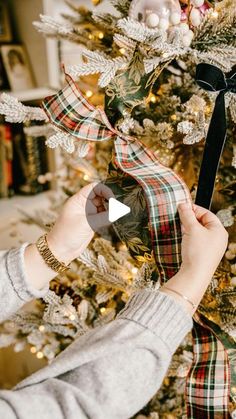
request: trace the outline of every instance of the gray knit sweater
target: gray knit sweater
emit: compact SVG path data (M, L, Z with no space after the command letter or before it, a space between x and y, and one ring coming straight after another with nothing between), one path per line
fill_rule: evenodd
M6 419L81 419L85 418L100 419L124 419L129 418L141 409L154 395L160 386L169 365L172 356L176 349L192 326L192 318L174 298L161 292L146 289L133 295L126 306L116 319L109 324L95 329L78 339L56 358L52 364L35 373L20 383L12 390L0 390L0 417ZM47 289L40 291L33 289L27 282L24 267L24 251L26 244L20 248L0 253L0 321L5 320L26 302L34 298L41 297L46 293Z

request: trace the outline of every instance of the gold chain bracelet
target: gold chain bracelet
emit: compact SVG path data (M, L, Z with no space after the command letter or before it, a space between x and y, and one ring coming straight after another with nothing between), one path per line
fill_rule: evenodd
M166 289L173 292L174 293L175 293L184 299L189 303L191 304L194 310L196 310L197 306L197 305L193 303L190 299L183 294L173 289L168 287L165 285L164 284L163 289Z
M39 237L39 238L36 243L36 246L40 254L44 260L47 265L53 270L58 273L62 273L69 269L70 265L67 265L62 262L58 261L58 260L53 254L49 248L47 240L47 236L45 233L43 236Z

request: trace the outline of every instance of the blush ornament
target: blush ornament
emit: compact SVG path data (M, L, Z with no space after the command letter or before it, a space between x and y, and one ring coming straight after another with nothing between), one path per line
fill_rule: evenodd
M201 22L201 15L200 11L196 8L192 8L191 12L190 13L190 18L191 24L195 27L199 26Z
M191 2L193 6L198 8L202 6L203 6L204 2L204 0L191 0Z

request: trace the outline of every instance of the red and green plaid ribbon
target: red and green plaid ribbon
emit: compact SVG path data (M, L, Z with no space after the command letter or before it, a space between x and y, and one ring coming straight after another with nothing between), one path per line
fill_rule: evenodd
M110 139L114 139L115 157L115 163L119 169L132 177L142 186L148 206L150 230L152 239L153 250L162 281L166 281L170 278L179 270L181 263L181 227L177 209L178 203L191 201L189 190L182 180L169 168L159 163L153 153L136 139L119 132L112 127L104 111L89 104L70 76L66 74L66 86L54 95L46 98L42 104L43 108L52 124L76 138L91 141L104 141ZM194 350L194 361L188 375L186 390L187 414L190 419L228 419L230 376L227 352L221 342L209 327L205 327L199 319L194 324L193 334Z

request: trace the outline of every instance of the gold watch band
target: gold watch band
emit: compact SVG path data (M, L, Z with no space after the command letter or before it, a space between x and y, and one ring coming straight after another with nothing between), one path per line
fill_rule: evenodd
M70 265L67 265L62 262L58 261L49 248L47 240L47 236L45 233L43 236L39 237L39 238L36 243L36 246L40 254L48 266L53 270L58 273L62 273L69 269Z

